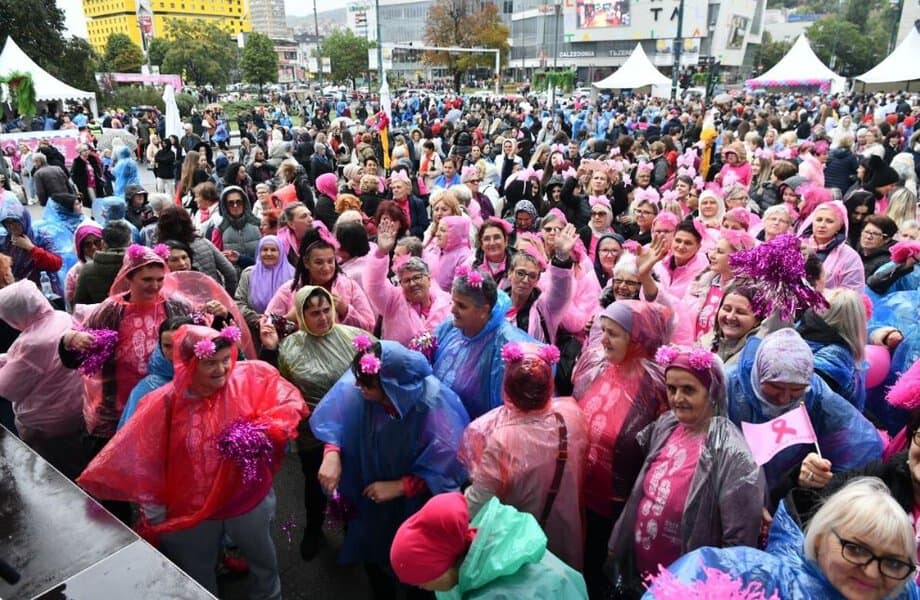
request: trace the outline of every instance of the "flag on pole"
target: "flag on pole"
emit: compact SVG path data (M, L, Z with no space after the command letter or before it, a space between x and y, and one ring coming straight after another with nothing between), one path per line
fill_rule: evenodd
M764 465L782 450L790 446L800 444L817 444L817 438L804 404L800 404L797 408L762 424L754 424L745 422L741 424L744 436L758 465Z
M391 110L391 100L386 73L382 65L380 65L381 83L379 95L380 99L381 111L386 117L385 122L380 128L381 143L383 155L383 165L385 170L389 170L390 166L389 141L388 138L388 124L392 121Z

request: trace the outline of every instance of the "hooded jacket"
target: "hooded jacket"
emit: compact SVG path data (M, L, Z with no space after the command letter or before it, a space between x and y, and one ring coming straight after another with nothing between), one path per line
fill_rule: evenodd
M751 547L715 548L701 548L684 555L667 569L680 582L688 585L711 578L713 572L724 573L741 582L738 587L759 586L758 598L821 598L827 600L840 600L844 598L830 582L815 562L808 559L804 553L804 534L795 522L785 505L781 504L774 516L765 552ZM894 600L912 600L920 598L916 583L911 579L901 593L888 597ZM642 600L667 597L660 584L653 584Z
M478 531L460 567L457 585L449 591L436 593L437 600L501 600L509 598L560 599L572 600L587 599L587 591L582 575L564 563L546 548L547 538L533 516L501 503L493 497L471 521L470 525Z
M456 454L462 433L470 420L459 398L433 375L429 364L422 354L407 349L396 342L381 341L380 383L393 412L388 412L382 405L365 399L357 387L352 369L347 369L318 405L310 420L311 429L318 439L339 446L343 470L338 489L343 498L356 508L356 517L349 522L339 562L348 563L359 561L388 565L390 545L399 526L422 506L431 495L458 490L467 475ZM425 482L425 491L378 504L365 496L364 489L375 481L396 480L411 474Z
M54 241L42 232L33 230L31 216L28 211L11 192L2 191L2 203L0 203L0 222L10 220L18 222L22 227L24 235L35 245L29 252L14 245L11 237L5 228L0 228L0 252L11 257L13 275L16 280L28 279L38 284L43 271L49 274L53 289L58 295L63 296L63 287L61 278L56 275L63 265L63 260L54 250Z
M118 431L122 428L136 411L141 400L149 393L165 385L171 381L174 375L173 363L165 357L159 343L151 355L148 365L147 375L141 379L131 392L117 426Z
M253 213L249 197L243 188L236 186L226 186L221 193L219 204L219 213L220 217L211 233L211 240L218 249L235 251L241 256L236 266L241 269L254 264L256 252L261 235L259 228L260 221ZM241 195L244 203L242 216L232 217L226 204L226 196L231 192L236 192Z

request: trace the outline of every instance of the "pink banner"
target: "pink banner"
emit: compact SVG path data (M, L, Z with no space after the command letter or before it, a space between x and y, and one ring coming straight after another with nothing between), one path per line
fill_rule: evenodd
M780 451L790 446L800 444L814 444L818 441L804 405L800 406L770 421L761 424L741 423L743 434L758 465L766 464L771 459Z
M62 130L24 132L0 135L0 148L4 151L10 146L18 150L20 144L26 144L32 151L37 148L40 140L44 139L48 140L50 145L54 147L64 155L68 167L78 154L76 150L77 146L80 142L79 131L75 129Z
M180 75L172 75L168 74L164 75L145 74L135 73L109 73L105 75L115 82L120 83L138 83L160 85L172 84L176 92L179 93L183 85Z

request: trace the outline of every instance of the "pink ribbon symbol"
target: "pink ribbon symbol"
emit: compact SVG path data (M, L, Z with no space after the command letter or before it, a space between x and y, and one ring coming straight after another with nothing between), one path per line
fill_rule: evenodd
M784 436L788 434L793 436L797 434L797 430L786 425L785 419L781 418L776 418L771 425L771 429L777 434L775 441L775 444L780 444Z

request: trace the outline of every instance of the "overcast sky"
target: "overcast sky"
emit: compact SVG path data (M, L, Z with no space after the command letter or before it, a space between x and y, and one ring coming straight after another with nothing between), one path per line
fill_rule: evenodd
M65 25L71 34L83 37L87 37L85 18L83 13L81 0L56 0L57 5L65 12ZM285 0L287 14L299 16L313 14L313 2L309 0ZM345 7L354 0L316 0L317 8L323 10Z

